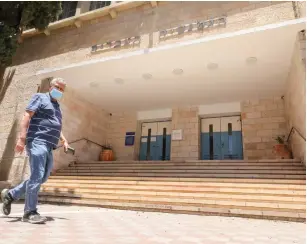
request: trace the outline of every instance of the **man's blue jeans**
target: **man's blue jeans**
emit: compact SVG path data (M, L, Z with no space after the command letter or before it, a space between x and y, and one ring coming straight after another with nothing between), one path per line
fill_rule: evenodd
M53 167L53 162L52 147L46 144L34 142L28 142L26 147L29 158L30 168L30 178L17 186L13 189L9 191L14 200L17 200L25 194L25 213L32 211L37 211L38 193L42 184L47 181L48 177L49 177Z

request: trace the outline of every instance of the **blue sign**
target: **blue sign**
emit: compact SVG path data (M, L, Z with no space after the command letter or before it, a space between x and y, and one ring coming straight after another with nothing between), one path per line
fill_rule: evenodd
M132 146L134 145L135 137L135 132L126 132L125 141L125 146Z

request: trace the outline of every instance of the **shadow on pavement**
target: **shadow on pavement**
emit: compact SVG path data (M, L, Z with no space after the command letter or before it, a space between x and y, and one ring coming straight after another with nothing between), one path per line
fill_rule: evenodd
M22 218L23 217L16 217L4 216L0 216L0 218L5 219L11 219L5 222L11 223L20 222L21 222ZM67 218L55 217L46 216L47 221L45 222L49 222L57 220L55 219L64 220L68 220Z

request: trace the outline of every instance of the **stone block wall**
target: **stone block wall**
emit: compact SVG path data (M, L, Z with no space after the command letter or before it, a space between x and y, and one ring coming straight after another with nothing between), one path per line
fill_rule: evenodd
M245 101L241 103L242 131L243 137L244 159L274 159L273 147L276 143L275 138L278 136L287 136L287 131L285 115L284 102L281 97L273 97L275 98L270 98L255 100Z
M112 116L109 115L108 119L108 123L107 142L113 147L115 154L116 160L122 161L123 160L136 160L135 146L125 146L125 138L126 132L136 132L137 126L137 117L136 112L123 112L121 113L112 113ZM135 144L140 142L135 141Z
M287 122L287 127L289 132L293 125L306 139L306 36L305 31L298 33L293 53L292 62L286 85L285 103L285 107ZM291 146L294 157L301 159L306 164L306 142L300 137L296 131L292 135L290 139Z
M20 122L23 115L24 110L33 94L37 91L37 85L40 81L35 76L23 73L15 67L5 69L4 80L4 84L0 93L0 180L9 180L17 182L21 180L28 170L27 167L27 162L25 153L22 155L15 155L14 148L19 135ZM12 72L12 79L7 79L10 75Z
M61 108L63 115L63 134L69 142L72 141L86 138L101 145L106 143L107 137L107 112L84 99L75 91L71 87L67 87L61 104ZM101 148L93 144L83 140L70 145L76 149L76 155L80 161L94 160L98 159ZM71 160L66 155L61 148L54 153L55 169L62 168L68 165Z
M291 2L252 2L248 1L240 2L204 2L160 2L158 7L153 9L149 3L136 8L128 10L119 14L116 19L110 20L109 16L105 16L98 19L90 20L82 23L82 28L77 28L72 26L52 31L50 36L46 36L42 34L24 40L20 46L16 55L15 60L16 65L29 64L37 67L50 68L68 65L86 60L99 58L105 56L111 56L143 48L148 48L170 43L231 32L280 22L290 20L295 18L293 7ZM159 31L173 27L194 22L198 20L206 20L210 18L215 18L227 15L227 23L226 27L220 28L214 28L210 30L164 41L159 42ZM136 46L131 48L115 50L93 54L91 54L91 46L94 45L130 37L136 35L140 35L142 40L140 47ZM34 53L30 50L36 50Z
M200 126L198 114L198 106L192 106L190 107L186 107L176 108L172 110L172 130L177 130L181 129L183 137L181 141L171 141L171 160L179 161L182 160L198 160L199 158L200 140L199 142Z

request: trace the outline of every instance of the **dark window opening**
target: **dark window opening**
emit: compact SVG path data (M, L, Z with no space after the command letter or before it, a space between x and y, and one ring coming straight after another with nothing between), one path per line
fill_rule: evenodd
M162 152L162 160L164 161L166 158L166 128L163 128L163 137Z
M230 123L228 123L228 134L229 136L232 135L232 124Z
M147 142L147 147L146 160L150 160L150 150L151 136L151 129L148 129Z
M211 123L209 126L209 146L210 160L213 160L214 156L213 140L213 126Z
M75 16L76 11L77 7L77 3L79 3L76 1L63 1L62 3L61 1L62 12L59 17L59 21L60 20Z
M90 11L105 7L110 5L111 3L111 1L91 1L90 4L90 9L89 9Z
M232 156L233 153L232 150L233 152L232 147L232 135L233 133L232 128L232 124L230 123L228 123L228 145L229 159L232 159L233 158L233 154Z

